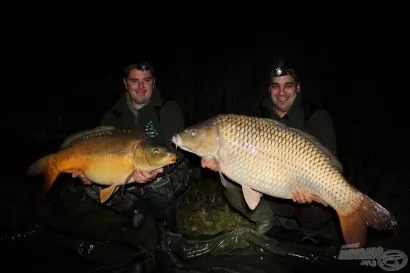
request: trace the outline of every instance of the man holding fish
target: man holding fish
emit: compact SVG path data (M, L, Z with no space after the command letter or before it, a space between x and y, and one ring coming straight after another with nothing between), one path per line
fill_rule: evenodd
M156 78L154 74L154 68L147 62L143 61L125 66L123 82L127 92L116 103L101 119L100 126L113 126L120 129L137 130L155 139L158 143L170 148L174 148L171 142L172 135L184 129L184 117L178 104L174 101L164 99L156 85ZM121 212L132 212L135 203L142 199L148 201L149 205L159 220L169 224L175 224L176 197L187 185L188 162L184 159L169 172L164 175L164 167L150 172L137 171L133 176L134 180L140 185L129 185L125 194L115 194L106 204L110 207ZM84 190L90 198L97 201L101 186L92 183L82 172L75 172L72 177L78 177L86 184L91 185Z
M311 200L309 196L303 196L294 203L284 200L269 198L262 198L257 208L251 214L248 210L242 196L242 191L240 187L234 184L231 184L223 191L230 204L252 221L256 223L257 231L262 234L271 233L278 227L300 231L307 236L301 239L311 238L309 239L324 237L328 239L335 240L337 235L334 221L334 217L331 209ZM299 80L294 68L287 66L282 60L278 64L271 72L269 76L268 95L263 102L261 116L273 119L281 122L288 126L296 128L309 133L315 137L332 152L336 155L336 141L334 129L331 119L327 112L321 109L316 109L311 105L304 103ZM203 167L215 170L218 168L212 160L208 160L202 159L201 163Z

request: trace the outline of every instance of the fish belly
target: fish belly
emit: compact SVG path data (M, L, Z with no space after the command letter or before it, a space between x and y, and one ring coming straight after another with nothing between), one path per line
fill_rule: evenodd
M298 184L299 180L292 167L287 166L286 162L275 160L274 156L269 157L267 154L253 153L248 151L234 150L238 147L231 147L230 152L225 155L227 156L221 156L221 170L225 175L238 184L248 186L253 189L262 193L276 197L287 199L292 199L292 187Z
M92 181L98 184L105 185L124 184L127 178L131 173L134 169L132 164L130 160L125 159L124 157L106 156L88 156L82 169L85 175ZM131 179L130 182L134 182Z
M357 191L348 184L340 172L329 159L326 154L307 138L283 126L266 119L230 115L221 117L217 122L218 129L219 147L216 157L220 163L221 171L232 180L264 194L286 199L292 199L294 192L304 192L318 196L329 205L342 211L348 212L358 203Z
M239 184L247 186L258 192L275 197L286 199L292 199L293 193L295 191L313 194L319 197L332 207L348 213L357 206L357 196L355 191L347 184L342 176L333 168L328 164L318 164L314 161L310 161L300 153L299 157L292 156L289 150L287 154L264 150L258 152L254 149L241 149L231 144L229 149L223 149L228 152L222 153L220 158L221 164L221 171L228 177Z

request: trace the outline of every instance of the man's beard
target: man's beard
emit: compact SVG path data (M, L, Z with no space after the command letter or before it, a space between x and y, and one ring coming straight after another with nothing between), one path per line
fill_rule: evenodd
M141 108L146 104L148 103L149 99L150 98L140 99L134 98L129 92L127 95L127 101L130 108L137 110Z
M148 103L149 99L147 98L142 99L136 98L132 98L133 103L141 105Z
M130 96L131 99L133 103L141 105L141 104L145 104L149 101L149 97L140 98L135 96L135 95L131 93Z

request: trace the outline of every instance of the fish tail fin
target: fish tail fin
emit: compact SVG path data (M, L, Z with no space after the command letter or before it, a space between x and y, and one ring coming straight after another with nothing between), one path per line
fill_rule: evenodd
M397 226L397 222L395 218L388 210L365 194L361 194L362 202L360 209L361 214L364 220L368 226L377 230L391 230Z
M39 175L44 172L48 163L48 158L49 160L50 155L47 155L37 160L29 166L25 173L27 177L28 176L34 176Z
M50 189L53 184L61 172L57 169L56 164L48 164L46 169L44 173L45 178L44 181L44 188L46 192ZM54 158L50 158L50 162L52 159Z
M359 207L352 213L348 215L344 215L340 213L338 213L342 231L345 240L347 244L356 243L364 246L366 242L368 226L369 227L379 230L388 230L394 228L397 224L397 223L394 217L389 211L365 194L359 193L359 197L361 201Z
M48 155L41 158L34 162L26 171L26 175L29 176L33 176L38 175L42 173L44 174L44 184L45 192L49 190L59 174L61 172L57 169L56 164L51 164L53 160L53 156L52 155Z
M344 240L346 244L359 244L360 247L364 247L367 242L367 234L368 228L366 224L361 215L360 210L355 210L354 212L348 215L344 215L340 213L338 213L339 220Z

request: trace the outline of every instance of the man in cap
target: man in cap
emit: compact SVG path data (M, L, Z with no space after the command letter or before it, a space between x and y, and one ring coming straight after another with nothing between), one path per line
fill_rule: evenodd
M164 99L156 85L156 79L153 66L144 61L125 66L123 81L126 92L105 114L100 121L100 125L117 127L121 129L138 130L153 138L161 144L171 149L175 149L171 141L172 135L184 129L184 118L180 107L176 101ZM175 227L176 215L176 197L186 188L188 181L188 163L181 153L177 152L180 160L174 169L166 168L170 172L164 173L164 168L150 172L138 172L133 176L137 184L129 185L124 195L119 191L107 201L106 205L122 213L133 213L136 203L142 203L153 212L157 219L171 227ZM94 185L85 188L85 193L94 200L98 201L100 186ZM92 184L81 172L73 173L73 177L78 177L86 184ZM138 217L134 220L138 223Z
M302 236L301 239L310 238L314 241L317 241L313 238L323 238L334 240L337 235L334 223L333 213L331 209L320 204L312 201L308 195L304 200L296 200L297 203L290 201L271 197L266 195L262 198L260 203L254 211L250 212L244 201L241 188L231 183L229 187L224 189L224 194L229 203L246 217L250 220L256 223L256 231L261 234L268 234L278 235L283 229L288 230L297 231ZM318 108L316 104L307 103L302 95L300 83L294 68L286 65L284 61L279 61L278 65L271 72L269 76L268 95L263 101L262 106L261 116L271 118L281 122L291 127L297 128L314 136L325 146L336 155L336 138L334 129L331 118L326 110ZM216 170L217 166L212 161L201 160L202 167Z

